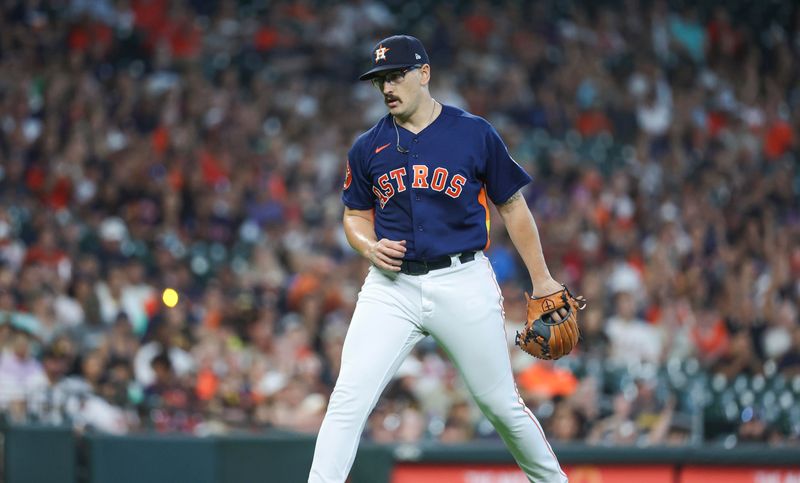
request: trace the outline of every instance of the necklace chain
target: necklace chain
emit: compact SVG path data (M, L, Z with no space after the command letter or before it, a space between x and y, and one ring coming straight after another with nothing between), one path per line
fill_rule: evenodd
M396 147L397 151L404 154L409 152L407 149L400 146L399 139L399 132L396 121L396 117L392 116L392 120L394 128L396 132ZM433 99L434 103L433 104L433 108L429 119L427 124L422 129L426 128L432 123L438 101Z
M428 122L425 127L429 126L432 122L433 118L436 108L436 106L438 102L434 99L432 97L433 101L433 105L431 114Z
M432 123L438 101L437 101L433 98L432 97L433 103L432 110L428 121L424 127L420 130L424 129L427 127ZM396 128L397 125L395 116L392 116L392 121Z

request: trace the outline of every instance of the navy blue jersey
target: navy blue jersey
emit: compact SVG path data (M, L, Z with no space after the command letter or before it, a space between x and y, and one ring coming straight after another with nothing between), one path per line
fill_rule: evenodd
M342 199L347 207L358 210L374 209L375 231L378 239L406 240L406 259L423 260L465 251L486 249L489 243L489 210L487 198L500 205L531 181L531 177L513 160L496 130L485 120L454 107L443 106L441 113L430 125L416 135L398 126L401 145L408 153L400 153L396 148L396 134L391 115L384 116L375 126L358 137L348 154L347 168Z

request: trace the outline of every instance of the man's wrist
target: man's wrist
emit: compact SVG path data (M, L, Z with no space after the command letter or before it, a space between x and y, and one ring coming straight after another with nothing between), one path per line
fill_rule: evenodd
M367 259L367 260L372 261L371 255L375 250L375 246L379 242L376 240L371 240L367 239L364 248L361 252L361 255Z

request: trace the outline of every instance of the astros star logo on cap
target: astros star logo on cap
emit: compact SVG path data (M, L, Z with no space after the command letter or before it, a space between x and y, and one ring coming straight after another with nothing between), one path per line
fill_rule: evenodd
M385 57L386 52L390 50L391 49L382 46L382 43L375 51L375 62L377 62L380 60L386 60L386 55Z

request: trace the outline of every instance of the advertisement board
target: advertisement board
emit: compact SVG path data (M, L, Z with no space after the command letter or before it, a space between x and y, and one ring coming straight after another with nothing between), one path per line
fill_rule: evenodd
M681 483L707 483L711 481L723 481L727 483L800 483L800 460L796 468L764 468L742 467L688 466L683 468L682 473Z
M400 463L395 466L391 483L529 483L529 481L516 465L488 465L478 464L474 465L454 464L408 464ZM650 483L674 483L673 467L666 465L645 466L631 465L577 465L563 467L571 483Z

